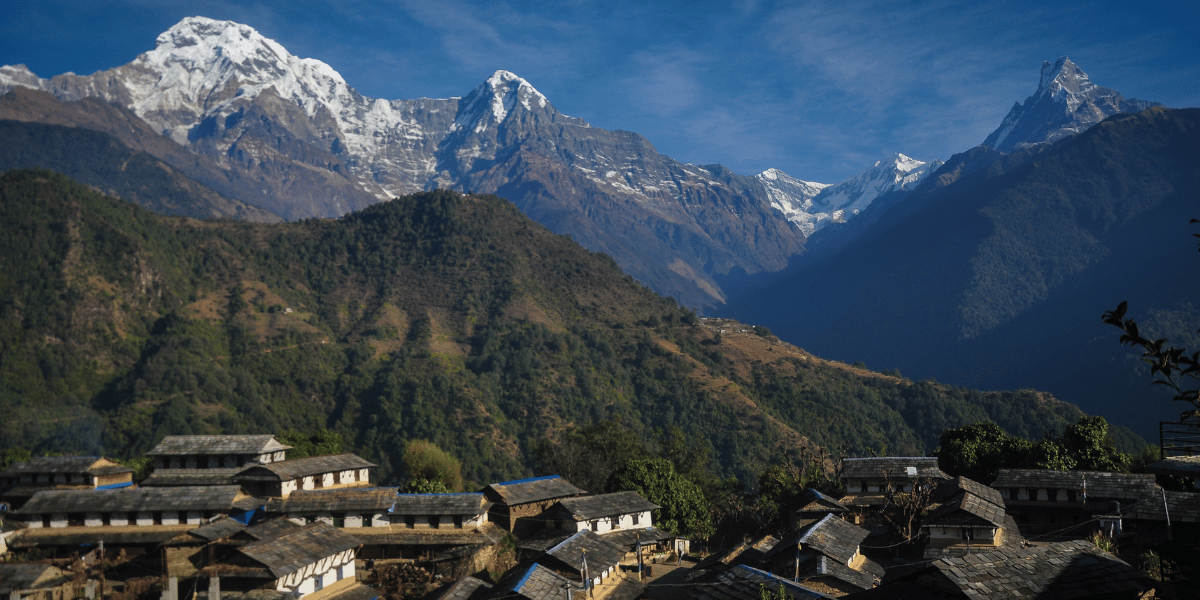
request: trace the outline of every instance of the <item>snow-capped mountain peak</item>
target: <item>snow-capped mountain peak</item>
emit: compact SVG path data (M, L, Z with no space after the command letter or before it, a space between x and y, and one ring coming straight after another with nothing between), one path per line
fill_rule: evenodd
M807 236L829 223L842 221L860 212L881 195L891 192L912 190L926 177L942 165L942 161L925 162L897 153L876 163L860 175L835 185L805 182L791 177L776 169L770 169L756 176L767 190L772 206L779 210Z
M490 125L499 124L511 113L519 102L526 111L532 110L535 103L539 109L545 109L549 104L548 100L527 81L513 73L505 70L498 70L466 97L451 130L482 132Z
M1118 113L1137 112L1156 105L1156 103L1132 99L1126 100L1118 91L1093 84L1088 75L1064 55L1053 63L1043 62L1037 91L1023 102L1015 104L998 128L982 144L1007 153L1035 145L1053 142L1065 137L1079 133L1106 118Z

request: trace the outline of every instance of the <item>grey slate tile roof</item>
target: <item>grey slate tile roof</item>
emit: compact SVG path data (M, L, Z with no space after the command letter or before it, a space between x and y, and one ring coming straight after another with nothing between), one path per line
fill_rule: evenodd
M849 511L847 507L833 498L815 489L816 488L808 488L800 495L798 500L800 505L796 512L834 512L839 513Z
M260 465L249 466L234 477L236 481L288 481L304 477L328 473L374 467L378 466L349 452L344 454L327 455L296 459L292 459Z
M1008 488L1082 490L1085 482L1089 500L1102 499L1134 500L1146 493L1156 489L1154 474L1138 474L1085 471L1062 471L1027 469L1000 469L997 479L992 483L991 487L998 490Z
M236 467L234 468L193 469L170 469L156 470L145 480L138 484L145 487L211 486L216 485L234 485L236 475L242 471L245 467Z
M643 528L630 529L600 534L606 540L614 544L632 551L639 538L643 544L645 544L674 539L680 536L659 530L653 527L647 527Z
M449 493L445 494L400 494L396 496L392 512L397 515L454 515L475 516L483 514L489 505L483 493Z
M374 514L388 512L396 502L398 488L343 488L322 490L300 490L293 492L286 498L277 498L269 500L267 504L267 512L289 514L319 512L353 512Z
M1100 550L1089 541L1077 541L1039 544L1026 548L1014 546L957 558L940 559L898 577L875 589L853 595L855 599L900 598L899 590L904 590L912 598L929 597L986 598L990 600L1056 600L1097 596L1114 597L1124 592L1133 597L1152 588L1138 571L1116 557Z
M201 486L197 487L128 488L110 490L48 490L37 493L20 509L13 514L40 515L60 513L72 514L153 511L229 511L241 493L240 486Z
M482 527L471 529L443 528L439 529L405 529L394 526L389 528L373 527L356 528L352 530L365 544L380 545L384 544L414 546L467 546L478 547L495 545L504 537L502 532L492 524L486 522Z
M214 541L228 537L247 528L245 524L231 518L225 517L214 521L205 525L189 531L190 535L209 541Z
M0 477L15 477L23 474L54 473L73 474L86 473L92 475L106 475L120 473L132 473L133 469L98 456L77 456L73 457L35 457L27 462L11 464L4 472L0 473Z
M570 568L577 571L582 567L582 557L586 554L589 571L592 577L596 577L603 571L615 567L625 555L624 549L606 540L597 534L588 530L583 530L573 535L546 551L546 556L551 557Z
M266 567L274 577L278 578L286 576L320 560L346 550L357 548L362 544L358 538L326 524L320 522L295 529L239 547L237 551Z
M961 492L934 509L924 520L924 526L931 526L968 525L1001 527L1005 526L1005 508L1002 500L999 504L986 500L970 492ZM999 495L993 491L994 496L999 500Z
M841 479L879 479L890 478L894 480L907 479L915 477L929 477L937 479L950 479L938 466L938 459L927 457L872 457L870 458L844 458L842 464L843 471Z
M943 481L938 484L932 496L934 502L943 502L953 496L964 492L972 494L986 501L1001 507L1005 506L1003 498L998 490L968 478L960 476L948 481Z
M568 600L568 588L572 597L578 597L584 590L582 584L570 580L539 564L535 563L528 567L515 570L499 581L493 589L492 597L498 598L503 597L519 596L531 600Z
M285 518L276 518L274 519L266 520L256 525L249 527L244 530L245 534L257 540L263 540L275 538L303 527Z
M878 568L878 573L874 574L853 569L824 555L803 557L799 565L799 573L800 583L804 583L804 579L828 577L839 580L862 589L868 589L877 586L883 573L882 568Z
M718 575L717 581L709 584L702 584L693 588L692 597L701 600L761 600L761 590L764 586L772 593L781 588L787 597L794 599L825 598L831 597L791 581L745 565L738 565Z
M580 495L586 493L558 475L540 477L489 484L481 491L495 501L510 505L516 505L534 502L564 498Z
M8 563L0 562L0 593L6 597L14 590L23 590L34 589L40 580L43 588L56 586L69 580L63 571L52 565L29 563Z
M472 576L465 576L448 585L436 590L425 597L425 600L482 600L490 595L492 585Z
M1132 507L1128 507L1124 514L1125 518L1130 519L1150 521L1167 521L1168 514L1172 523L1200 523L1200 493L1177 492L1171 491L1160 492L1154 493L1149 493L1141 497Z
M256 435L175 435L167 436L146 455L155 456L222 455L256 455L274 452L292 448L281 443L271 434L258 434Z
M797 542L801 545L801 551L815 550L845 564L852 560L859 546L869 533L866 529L845 521L835 515L831 514L801 529L799 537L790 541L778 544L766 554L768 558L772 558L784 552L795 552Z
M737 564L744 564L758 568L762 566L761 562L765 554L781 542L772 536L768 535L753 542L745 542L719 552L711 554L693 566L688 576L689 579L705 575L704 571L721 571L730 566Z
M166 526L113 528L109 527L31 528L20 531L16 539L9 539L10 546L17 548L58 546L69 546L76 547L89 544L95 544L101 541L111 546L130 545L155 545L163 543L187 531L187 525L180 526Z
M660 506L650 502L635 492L629 491L562 499L548 511L550 517L558 519L570 519L578 522L607 517L644 512L660 508Z

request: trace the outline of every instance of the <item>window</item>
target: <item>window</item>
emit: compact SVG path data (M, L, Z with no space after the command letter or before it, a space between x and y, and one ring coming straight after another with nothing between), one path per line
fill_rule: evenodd
M415 528L415 515L405 515L404 520L407 528Z
M632 523L634 526L639 525L640 519L640 513L634 513L632 516Z
M592 521L591 524L591 530L594 532L598 532L598 520L596 521Z
M440 515L433 515L429 517L430 527L433 528L439 528L440 524Z

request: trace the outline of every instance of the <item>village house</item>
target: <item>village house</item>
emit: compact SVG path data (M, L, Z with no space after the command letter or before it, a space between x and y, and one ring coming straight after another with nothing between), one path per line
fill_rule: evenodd
M938 458L922 457L871 457L869 458L845 458L842 462L842 473L840 477L847 495L840 500L843 505L881 505L885 503L887 492L911 492L914 484L923 481L933 482L950 478L938 466Z
M268 464L285 460L286 451L292 448L282 444L271 434L251 435L168 435L146 454L154 459L154 471L141 485L152 486L225 485L234 483L232 477L250 465Z
M925 558L938 558L946 556L960 556L975 551L984 551L1006 544L1019 543L1021 537L1015 521L1005 511L1005 502L996 490L964 477L958 477L951 481L941 483L936 491L937 501L923 521L922 530L928 542L925 551Z
M1200 493L1168 491L1159 490L1142 496L1135 504L1126 508L1121 516L1122 520L1120 527L1124 535L1117 538L1122 550L1148 549L1166 545L1184 545L1200 539Z
M126 488L114 490L52 490L40 492L11 516L27 526L9 538L9 544L14 550L40 549L63 553L86 552L104 543L111 558L120 555L130 560L151 552L166 540L219 516L248 514L258 504L255 499L241 492L239 486L205 486L168 488Z
M482 493L447 493L443 494L397 494L392 496L392 505L386 517L388 525L384 527L366 527L353 531L364 543L358 557L384 564L394 561L417 562L424 568L438 575L458 576L461 572L479 572L497 555L499 542L504 538L502 532L489 521L489 511L492 505Z
M327 524L319 522L293 529L238 547L229 560L229 568L221 569L221 590L269 589L289 594L293 597L300 598L318 594L322 598L337 598L359 586L355 573L355 554L361 543L359 539Z
M558 501L542 514L548 527L573 532L587 530L601 534L623 530L644 529L652 526L652 511L661 507L647 500L635 492L625 491L606 494L569 498Z
M321 521L338 528L388 527L391 523L391 514L397 498L398 488L336 488L319 490L302 490L293 492L284 498L273 498L266 504L266 514L276 516L282 516L300 525Z
M840 518L845 519L850 512L844 504L817 490L810 487L803 492L798 499L799 507L792 514L793 525L800 528L822 519L829 514L834 514Z
M1131 505L1144 495L1158 491L1154 475L1087 471L1064 471L1021 469L1000 469L997 478L990 486L999 492L1005 503L1007 511L1026 535L1054 533L1064 536L1083 537L1096 528L1087 524L1095 515L1114 513L1114 502L1119 506Z
M624 550L608 542L589 530L582 530L551 547L535 558L535 562L570 580L583 582L595 598L637 598L645 587L640 584L623 579L619 575L620 562L625 555Z
M345 453L279 461L248 466L232 477L233 481L242 486L249 492L260 497L286 497L296 491L370 486L370 471L377 466L353 454Z
M547 476L490 484L481 491L489 501L494 503L491 520L500 527L513 532L521 520L533 520L526 529L531 531L545 527L545 523L538 521L544 511L559 500L587 493L557 475Z
M1084 540L1065 542L1007 546L962 557L948 557L893 570L879 587L845 596L843 600L891 600L899 598L943 599L1038 600L1089 598L1112 600L1135 600L1152 597L1153 588L1142 574L1125 562Z
M570 600L586 597L582 583L571 580L537 563L533 563L527 567L511 570L507 575L500 579L492 589L489 597L510 599L521 598L528 600Z
M869 535L867 531L832 514L828 514L823 518L803 528L794 540L777 544L764 555L764 562L769 565L771 573L796 580L804 574L821 585L813 588L833 597L872 586L884 573L882 567L864 556L860 550L860 544Z
M715 576L739 564L750 566L760 570L764 568L764 555L781 542L777 538L768 535L752 541L746 541L718 552L713 553L701 560L693 566L685 577L686 581L703 580L714 580Z
M35 457L27 462L12 464L0 474L0 499L9 504L12 509L19 508L37 492L52 489L115 489L132 486L133 469L103 457L89 456L70 457Z

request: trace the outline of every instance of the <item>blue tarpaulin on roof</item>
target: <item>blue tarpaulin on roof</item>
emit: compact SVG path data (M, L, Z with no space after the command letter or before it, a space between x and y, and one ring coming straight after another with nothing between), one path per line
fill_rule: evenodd
M101 486L98 486L94 489L99 490L106 490L124 488L133 486L133 482L125 482L121 483L118 483Z

